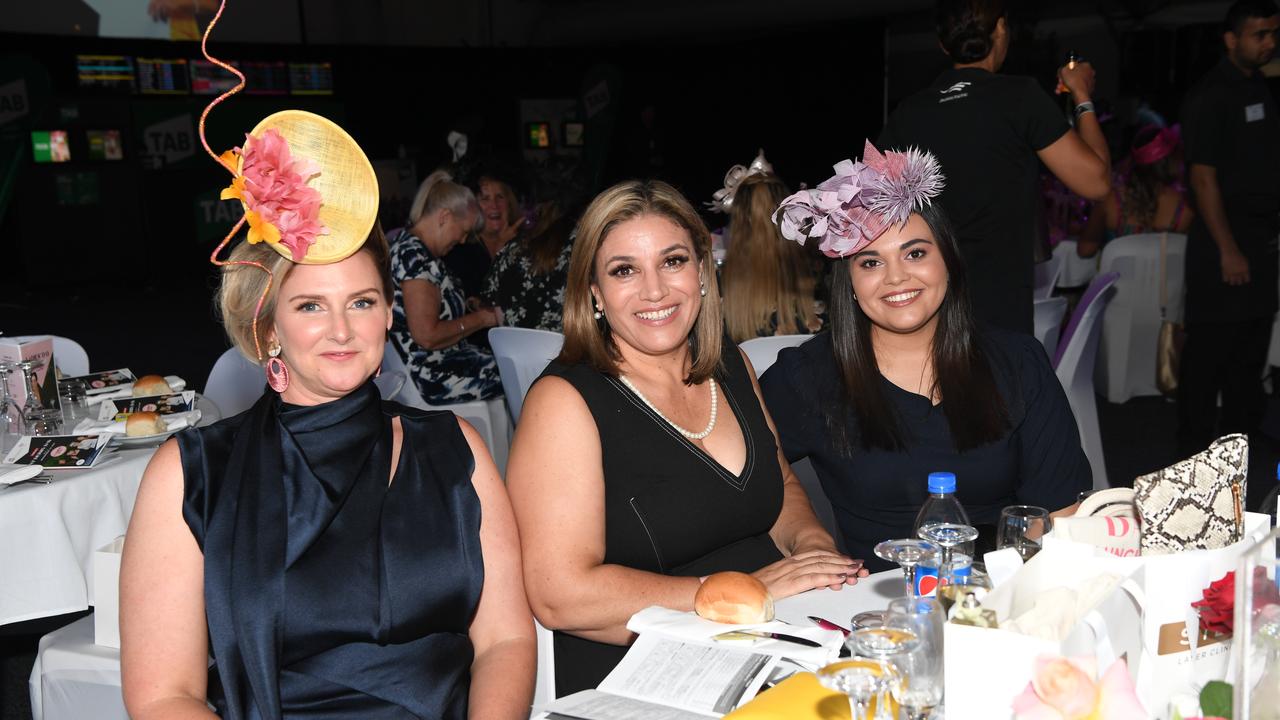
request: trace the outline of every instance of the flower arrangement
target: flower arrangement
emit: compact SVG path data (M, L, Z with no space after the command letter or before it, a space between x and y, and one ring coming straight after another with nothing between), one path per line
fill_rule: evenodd
M307 185L308 181L320 173L320 167L310 159L293 157L284 138L276 129L267 129L258 138L247 134L244 147L228 151L219 159L236 174L230 186L221 192L221 199L240 199L245 208L245 218L249 225L248 242L278 243L289 248L293 261L301 262L318 235L328 234L318 216L322 201L320 193ZM236 157L241 159L240 171L236 173Z
M1014 699L1012 707L1016 720L1135 720L1148 717L1137 695L1124 659L1116 660L1097 681L1097 664L1093 658L1040 656L1036 660L1033 678L1024 691Z
M1213 581L1204 591L1202 599L1191 604L1199 613L1201 629L1208 632L1228 634L1233 633L1235 589L1235 571L1230 571L1217 581ZM1280 604L1280 592L1275 583L1268 580L1265 567L1254 567L1254 594L1252 607L1259 609L1271 604Z

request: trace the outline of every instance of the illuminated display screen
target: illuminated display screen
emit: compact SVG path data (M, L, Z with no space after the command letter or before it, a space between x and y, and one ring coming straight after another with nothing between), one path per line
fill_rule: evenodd
M76 55L78 84L82 87L112 89L130 92L134 89L135 77L133 64L128 56L105 55Z
M193 60L189 62L190 86L192 93L200 95L218 95L231 89L240 81L235 75L219 66L204 60ZM239 69L240 65L232 60L226 62Z
M114 161L123 159L123 148L120 130L88 130L87 135L90 160L109 160Z
M255 95L284 95L289 93L289 70L285 62L242 61L236 65L246 76L246 84L245 93Z
M295 95L333 95L333 88L332 67L330 63L289 63L289 80L291 93Z
M143 94L188 94L190 90L186 59L165 59L136 57L138 91Z
M546 122L530 122L526 124L526 147L532 149L544 149L551 147L551 140L550 123Z
M71 159L67 132L62 130L53 130L51 131L33 131L31 135L34 161L38 163L67 162Z

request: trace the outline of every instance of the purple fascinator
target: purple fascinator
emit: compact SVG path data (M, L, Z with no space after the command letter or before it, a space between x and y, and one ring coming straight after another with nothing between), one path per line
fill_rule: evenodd
M943 189L945 179L936 158L930 153L914 148L901 152L892 151L881 153L867 140L861 161L844 160L834 166L835 175L813 189L800 191L785 199L772 217L785 238L804 244L810 238L820 239L819 249L830 258L845 257L860 251L894 224L903 225L912 214L926 207Z

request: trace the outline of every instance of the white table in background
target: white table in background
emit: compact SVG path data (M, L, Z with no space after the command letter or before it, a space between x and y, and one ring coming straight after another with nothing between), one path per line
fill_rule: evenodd
M774 602L776 618L795 625L808 626L813 624L807 616L818 616L848 628L850 619L860 612L886 609L891 600L903 596L905 592L905 583L901 569L876 573L862 579L855 586L846 586L839 590L822 589L810 591Z
M125 532L143 472L156 449L120 449L102 460L97 468L47 471L54 479L50 484L28 484L0 489L0 625L84 610L93 604L92 560L94 551Z

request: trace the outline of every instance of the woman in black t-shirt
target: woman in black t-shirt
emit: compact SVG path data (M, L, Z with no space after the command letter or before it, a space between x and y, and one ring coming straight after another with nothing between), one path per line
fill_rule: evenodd
M877 541L910 536L916 512L927 496L925 480L930 471L954 471L958 479L957 495L975 523L995 522L1002 506L1027 503L1055 510L1069 505L1091 485L1091 474L1067 400L1042 348L1033 338L996 330L978 331L969 308L965 267L944 211L930 200L942 189L937 161L922 152L880 154L868 145L864 163L837 165L837 176L784 202L778 214L784 235L792 239L822 238L822 249L833 258L830 329L796 349L783 350L760 384L788 462L809 457L834 509L847 548L874 569L888 567L870 554Z

